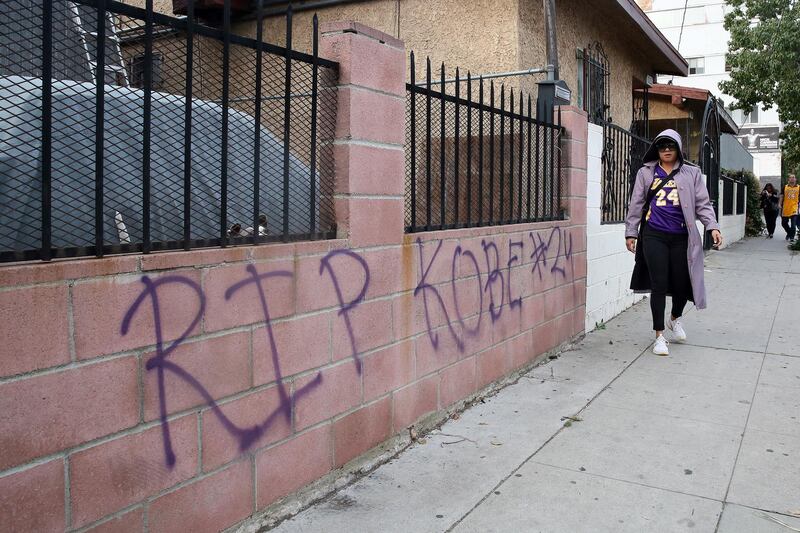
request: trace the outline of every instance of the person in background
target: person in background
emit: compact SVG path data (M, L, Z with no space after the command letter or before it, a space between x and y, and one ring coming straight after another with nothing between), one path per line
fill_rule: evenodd
M766 224L768 234L768 238L772 238L775 230L777 217L779 213L779 195L771 183L767 183L761 194L761 204Z
M700 168L683 160L680 134L668 129L658 135L643 157L644 165L638 172L630 201L626 224L626 247L637 256L631 281L631 289L638 292L651 292L650 303L656 339L652 353L663 356L669 355L668 343L664 337L666 295L672 295L671 317L667 325L676 341L685 341L687 336L680 319L687 301L692 300L698 309L706 308L706 298L704 282L704 256L702 238L695 225L698 219L711 232L715 248L720 248L723 240Z
M781 208L782 226L786 232L786 240L793 241L796 235L798 212L798 205L800 198L800 185L797 184L797 180L794 174L788 175L788 183L784 188L780 197Z

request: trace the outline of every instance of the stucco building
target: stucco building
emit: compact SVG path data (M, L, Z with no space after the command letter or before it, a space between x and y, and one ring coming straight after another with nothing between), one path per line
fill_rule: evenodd
M542 1L534 0L343 0L337 1L294 3L292 48L302 51L311 52L311 28L313 14L317 13L321 22L352 19L404 40L407 51L415 51L417 76L424 75L426 57L430 58L434 67L434 80L439 78L438 66L445 62L447 77L453 77L457 66L463 76L469 71L473 76L543 68L547 65L545 24ZM632 0L577 0L556 3L557 40L560 75L572 91L572 104L588 109L587 69L593 67L583 57L584 49L603 50L605 70L600 76L605 108L604 117L623 127L629 128L637 113L643 113L635 91L654 81L657 74L686 76L688 67L685 60ZM279 45L285 45L285 4L265 8L264 40ZM233 30L243 35L256 36L255 14L252 7L234 13ZM536 84L547 76L540 74L506 77L498 81L536 96ZM204 57L197 59L205 68L209 94L217 91L219 75L207 74L217 69L219 51L211 49L213 60ZM221 1L198 1L195 6L211 6L197 11L209 24L219 24ZM155 9L164 12L182 11L183 1L156 0ZM169 65L165 56L161 71L163 83L168 84ZM247 77L247 69L233 66L231 75ZM144 5L144 0L126 0L131 4Z

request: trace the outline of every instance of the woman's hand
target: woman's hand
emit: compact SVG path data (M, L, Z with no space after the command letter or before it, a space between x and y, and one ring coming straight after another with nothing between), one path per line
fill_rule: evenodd
M628 250L632 253L635 253L636 247L636 243L637 239L632 237L628 237L627 239L626 237L626 246Z
M711 233L713 242L713 246L715 249L719 249L722 245L723 243L723 239L720 231L715 229Z

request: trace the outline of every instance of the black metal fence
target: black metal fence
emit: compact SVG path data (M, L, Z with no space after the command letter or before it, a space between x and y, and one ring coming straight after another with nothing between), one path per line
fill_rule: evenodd
M745 213L746 197L746 188L745 183L737 180L736 189L737 192L736 197L736 214L741 215Z
M622 128L610 123L604 123L603 127L604 141L602 157L601 203L602 215L601 219L603 223L619 223L625 220L629 201L636 175L643 163L642 159L650 143L647 139L637 136Z
M173 249L333 237L335 233L332 196L333 148L338 64L318 58L316 16L313 27L313 52L309 55L292 50L292 13L287 11L285 48L266 43L264 37L263 0L257 2L254 21L236 26L255 35L255 39L232 32L230 0L225 0L218 21L197 18L192 0L188 1L186 17L171 17L153 11L153 0L147 0L144 9L113 0L6 0L0 3L0 204L0 261L7 261Z
M411 82L407 84L405 229L409 232L563 219L560 139L563 131L558 114L558 124L539 122L532 115L535 104L529 95L499 87L468 74L463 79L457 68L454 80L446 80L444 64L440 67L439 80L432 81L431 64L428 58L424 83L417 82L413 52L411 58Z
M721 176L720 178L722 182L722 216L734 215L734 193L736 182L732 179L726 176Z

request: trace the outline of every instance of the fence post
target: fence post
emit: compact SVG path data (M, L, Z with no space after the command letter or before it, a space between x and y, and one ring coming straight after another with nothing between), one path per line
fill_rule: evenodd
M586 225L587 166L588 114L573 106L560 106L561 124L563 128L562 138L559 147L562 152L562 174L561 179L563 183L562 208L566 210L567 215L572 224L579 225ZM557 114L559 108L555 108Z
M334 200L337 228L340 237L349 237L352 247L360 247L402 243L404 229L405 160L404 156L406 93L406 56L403 42L379 31L355 22L334 22L321 25L321 56L339 62L338 101L334 153Z
M585 329L586 318L587 276L588 267L587 194L588 149L588 114L574 106L557 106L554 111L556 115L561 117L561 130L557 148L560 152L561 192L561 207L565 210L568 226L572 228L570 233L576 240L570 244L576 281L582 278L583 293L578 295L581 305L575 319L573 331L578 332Z

